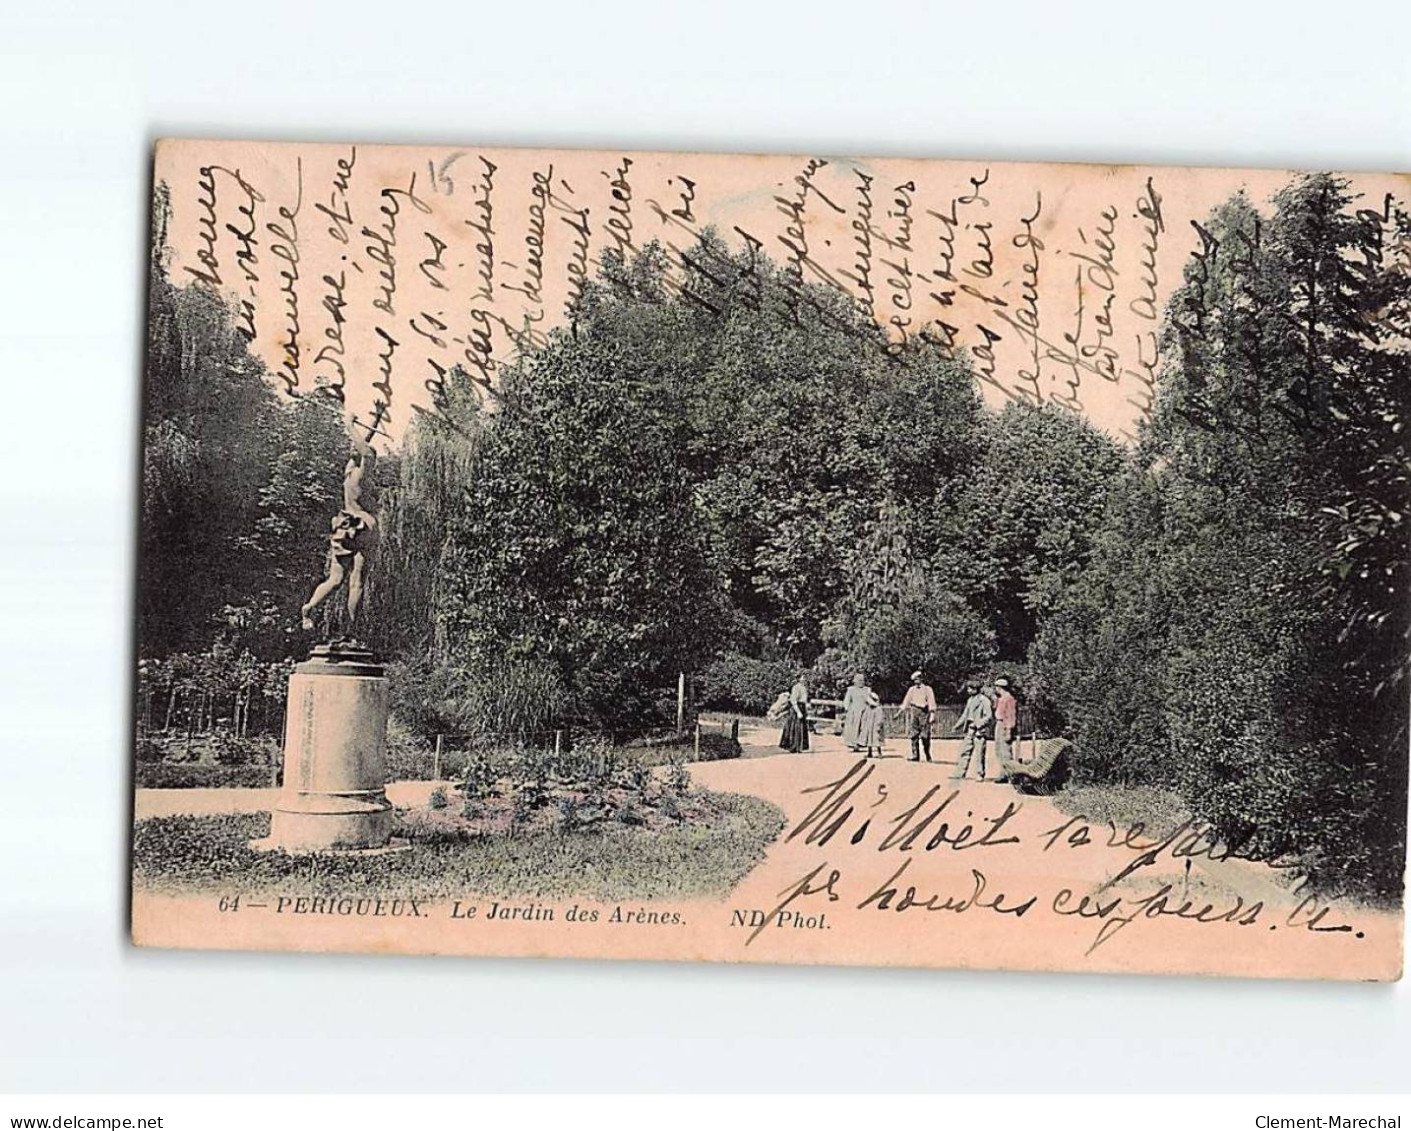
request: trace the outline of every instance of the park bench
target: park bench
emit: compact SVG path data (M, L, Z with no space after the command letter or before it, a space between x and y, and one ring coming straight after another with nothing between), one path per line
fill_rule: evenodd
M1027 794L1050 795L1060 790L1067 781L1071 770L1071 752L1073 744L1066 738L1036 739L1032 756L1027 760L1015 762L1008 773L1008 780L1019 792Z
M811 713L807 716L806 721L811 731L818 734L829 733L840 735L843 729L843 700L823 699L811 699L809 705L813 712L822 707L828 713Z

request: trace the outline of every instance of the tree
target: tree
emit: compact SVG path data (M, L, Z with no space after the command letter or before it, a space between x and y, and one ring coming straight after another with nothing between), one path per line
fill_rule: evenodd
M138 625L142 655L157 658L175 651L205 652L217 636L268 659L291 652L298 609L326 551L327 521L336 506L347 443L337 411L309 400L289 400L276 393L265 367L249 349L225 298L199 285L175 286L167 276L165 189L160 185L154 198L154 234L144 395L141 544Z
M1389 896L1399 892L1405 833L1407 705L1405 691L1408 470L1404 433L1411 364L1406 348L1406 216L1398 207L1356 211L1346 184L1333 176L1299 178L1275 197L1272 217L1236 195L1199 227L1202 243L1168 309L1166 356L1151 427L1142 437L1132 470L1110 502L1087 571L1060 599L1032 649L1033 664L1078 735L1078 773L1091 779L1154 782L1173 786L1228 839L1267 856L1296 853L1323 887Z
M853 582L847 564L881 504L896 501L916 555L927 560L954 540L954 500L979 451L981 405L969 367L924 342L890 345L879 327L836 291L820 286L795 287L763 254L731 251L710 231L687 254L678 280L658 247L650 245L626 267L609 256L603 279L585 288L576 333L612 341L659 375L683 414L683 467L693 480L708 529L713 566L737 610L764 628L773 648L807 664L822 648L821 628Z
M1170 784L1169 739L1164 707L1168 694L1168 618L1170 612L1164 490L1155 473L1133 471L1113 488L1102 522L1096 527L1091 560L1075 582L1063 592L1039 630L1029 655L1033 677L1027 690L1043 713L1056 708L1076 740L1079 759L1075 769L1080 780L1129 784Z
M1042 620L1052 613L1064 591L1077 580L1091 555L1093 535L1101 523L1110 490L1124 469L1123 454L1112 439L1079 416L1055 406L1035 407L1015 401L987 420L984 454L959 507L966 517L962 537L974 575L972 604L988 613L997 632L999 653L1010 658L1023 657Z
M448 531L441 555L443 586L435 615L448 655L472 672L487 673L515 663L545 666L559 678L573 718L609 730L640 724L654 695L681 671L699 667L710 654L720 617L719 587L708 565L704 523L681 463L680 417L660 379L612 340L561 335L543 353L505 376L499 411L487 422L466 494L465 515Z
M826 663L845 678L858 671L866 673L875 691L894 702L904 695L911 671L920 668L942 697L959 697L962 681L985 668L995 656L995 635L983 618L953 591L942 588L919 570L907 574L894 598L844 623Z
M378 464L379 538L365 606L365 630L368 640L384 655L401 656L415 665L428 655L433 663L450 663L446 640L438 636L436 611L444 583L440 565L448 533L466 519L468 502L466 487L474 478L486 413L475 385L465 371L457 366L447 377L447 400L441 413L419 415L410 426L395 459L381 459Z

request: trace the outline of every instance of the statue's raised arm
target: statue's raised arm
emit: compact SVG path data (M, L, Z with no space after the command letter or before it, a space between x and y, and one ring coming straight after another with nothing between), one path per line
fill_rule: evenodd
M343 510L357 516L365 522L368 528L375 526L375 519L363 506L361 500L362 483L366 472L375 459L375 452L367 438L360 435L360 427L356 417L353 417L351 434L352 449L344 471L343 494Z

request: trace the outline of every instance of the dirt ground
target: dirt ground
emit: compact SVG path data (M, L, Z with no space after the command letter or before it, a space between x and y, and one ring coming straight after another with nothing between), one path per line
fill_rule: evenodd
M1401 914L1310 899L1296 889L1297 874L1228 857L1195 826L1171 836L1064 812L1048 798L1023 796L1003 784L952 780L958 741L933 742L934 763L910 763L905 740L894 739L882 760L862 761L833 735L817 735L809 753L782 754L774 728L751 727L741 732L745 758L691 765L694 783L713 790L751 794L775 803L786 815L785 831L726 901L671 904L680 931L622 932L598 925L552 934L541 924L485 923L472 932L396 923L377 926L348 922L236 924L206 908L137 898L134 910L160 926L149 935L157 945L277 946L298 949L383 949L438 953L524 954L811 963L1227 974L1384 980L1400 976ZM256 811L271 808L276 794L269 790L138 791L136 815ZM436 782L401 782L387 789L397 806L422 806Z

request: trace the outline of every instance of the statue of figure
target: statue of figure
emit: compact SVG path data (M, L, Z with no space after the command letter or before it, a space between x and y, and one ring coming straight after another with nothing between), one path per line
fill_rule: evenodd
M321 581L301 610L301 624L306 631L314 628L312 613L346 582L349 632L355 623L361 602L366 564L377 519L361 505L361 488L364 475L375 455L367 439L357 436L357 418L353 418L352 451L344 471L342 510L331 521L326 579Z

